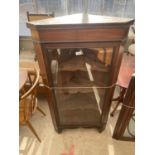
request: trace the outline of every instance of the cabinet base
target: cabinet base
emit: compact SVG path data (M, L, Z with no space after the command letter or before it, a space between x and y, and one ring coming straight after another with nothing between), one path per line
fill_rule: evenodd
M70 129L79 129L77 128L91 129L91 128L98 129L96 130L100 133L102 133L103 130L104 132L105 127L96 127L82 126L71 126L67 127L59 128L55 131L59 134L62 133L63 130Z

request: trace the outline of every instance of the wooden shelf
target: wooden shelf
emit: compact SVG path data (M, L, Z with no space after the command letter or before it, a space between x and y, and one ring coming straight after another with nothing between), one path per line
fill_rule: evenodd
M81 84L71 82L65 85L63 85L63 89L61 89L65 92L72 94L79 93L77 92L85 93L92 92L93 91L93 87L97 87L98 86L91 84L93 83L86 82L88 83L81 83L83 84L79 83ZM101 87L100 89L102 89ZM89 88L86 88L87 87Z
M91 123L95 124L98 122L99 124L100 116L100 112L99 112L96 100L93 94L94 93L89 93L85 94L81 93L77 93L72 95L67 95L57 94L57 101L59 108L59 112L61 116L61 120L60 120L62 124L87 124L88 122ZM78 101L77 99L78 97Z
M87 71L86 62L89 66L90 64L91 70L101 71L103 72L107 72L109 71L109 67L105 67L104 64L103 64L98 61L93 60L89 58L82 56L74 56L76 57L72 57L70 60L60 63L59 64L59 71L77 71L75 70Z
M102 74L102 72L101 75L102 75L103 79L102 81L97 80L91 81L90 82L89 77L82 77L82 75L78 74L78 73L74 75L73 73L69 74L71 72L69 72L67 76L67 73L63 72L64 75L61 75L63 74L59 72L58 75L58 80L56 85L54 86L62 88L60 87L62 87L65 92L75 93L78 92L84 92L82 93L92 92L92 88L95 87L101 87L106 86L106 80L105 80L103 75ZM101 80L101 77L100 78Z

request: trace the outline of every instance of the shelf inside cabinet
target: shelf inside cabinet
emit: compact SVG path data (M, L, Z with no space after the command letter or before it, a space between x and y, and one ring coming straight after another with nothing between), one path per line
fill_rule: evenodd
M107 72L109 71L109 67L104 65L104 64L98 61L93 60L89 58L82 56L77 56L73 57L67 61L66 61L59 63L59 71L74 71L76 70L87 71L87 66L92 70Z
M61 120L60 120L62 124L82 124L91 123L95 124L97 121L99 124L100 116L100 112L101 110L97 102L93 93L93 92L85 94L81 93L71 94L64 95L61 91L57 91L56 93L58 106L59 106L59 112L61 116Z
M73 93L79 91L84 93L86 92L90 92L91 89L90 88L102 87L107 86L108 78L108 73L103 74L102 72L95 72L92 76L91 74L91 78L90 78L88 73L83 71L77 71L73 72L67 71L61 71L59 72L58 73L58 80L56 85L54 86L59 87L67 88L71 88L74 89L70 92ZM67 89L66 91L68 91Z

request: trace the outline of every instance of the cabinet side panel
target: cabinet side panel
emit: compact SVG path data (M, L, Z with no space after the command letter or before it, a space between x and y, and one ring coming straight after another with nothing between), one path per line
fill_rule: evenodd
M118 47L115 48L115 54L113 58L114 59L113 62L113 66L111 71L111 75L110 78L111 76L110 82L111 84L116 83L120 67L122 59L123 53L123 48L118 46ZM111 104L114 91L114 89L115 87L112 88L107 91L107 93L106 97L104 101L105 103L102 108L103 108L102 111L103 114L101 120L103 129L105 128L108 118L108 116L110 109Z
M43 49L41 44L37 43L34 42L34 46L38 61L40 69L41 77L42 75L43 82L45 85L49 85L48 82L48 77L46 69L46 64L45 59L43 53ZM55 111L54 112L53 98L51 94L51 90L47 89L46 94L47 98L50 111L52 117L52 121L54 125L55 130L57 131L59 130L58 127L58 120L57 122ZM32 31L32 39L34 39L33 36L34 36ZM39 39L38 37L37 39Z

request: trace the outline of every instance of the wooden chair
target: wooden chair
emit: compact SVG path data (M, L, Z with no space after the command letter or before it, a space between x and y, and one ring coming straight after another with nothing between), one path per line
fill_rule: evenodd
M54 17L54 12L53 12L50 14L37 14L29 13L27 10L27 17L28 21L34 21L39 20L46 19Z
M33 70L34 67L38 69L40 72L39 64L38 66L38 61L30 61L26 60L28 61L24 60L20 60L19 63L19 67L28 69L29 70ZM45 89L44 84L41 76L40 74L39 80L39 84L37 85L38 89L37 87L37 92L40 94L46 94L46 87Z
M29 13L27 10L27 20L30 21L34 21L39 20L46 19L54 17L54 12L53 12L50 14L37 14ZM34 62L26 61L20 62L20 66L24 67L22 66L24 66L25 69L25 67L28 68L26 67L30 68L34 68L32 67L37 66L38 70L39 69L39 65L38 65L36 53L35 55ZM43 81L41 75L40 75L38 88L38 92L40 92L40 94L46 94L46 88L44 86Z
M37 88L39 80L39 70L35 68L34 70L28 70L29 83L30 87L28 90L20 92L19 101L19 123L20 125L25 124L26 124L33 133L37 138L39 141L40 143L41 141L41 140L38 135L37 133L30 122L30 119L32 115L35 111L36 109L41 112L45 117L46 115L42 110L42 109L38 107L37 102L36 94L37 92Z

